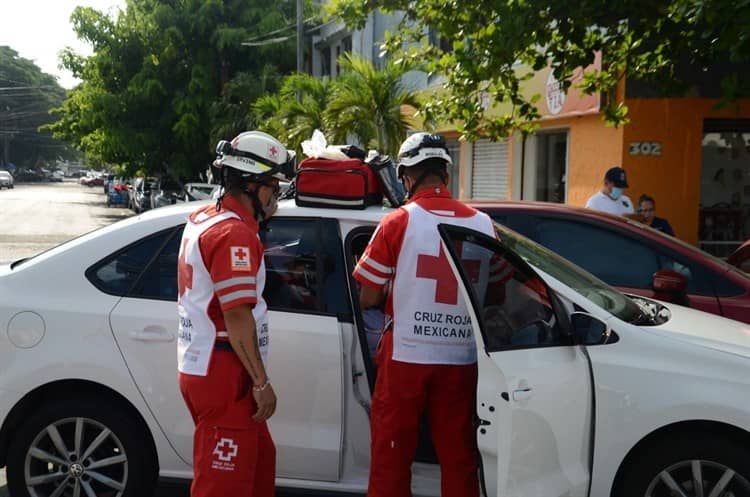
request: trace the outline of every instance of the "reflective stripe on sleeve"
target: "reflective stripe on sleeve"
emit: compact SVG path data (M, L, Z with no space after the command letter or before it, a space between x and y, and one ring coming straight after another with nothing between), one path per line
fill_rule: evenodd
M254 290L242 290L222 295L216 295L221 305L224 305L235 300L250 298L255 299L257 296L257 292Z
M384 285L388 280L388 278L379 277L373 274L365 269L360 265L355 269L355 273L378 285Z
M214 285L214 290L218 292L219 291L232 286L241 285L256 285L256 277L235 277L219 282Z
M376 261L370 257L365 255L360 259L359 264L365 264L380 272L384 274L391 274L394 272L394 268L383 265Z

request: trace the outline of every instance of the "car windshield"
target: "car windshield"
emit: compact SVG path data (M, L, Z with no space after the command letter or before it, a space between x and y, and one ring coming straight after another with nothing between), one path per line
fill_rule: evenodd
M499 240L516 253L529 264L549 274L589 300L624 321L634 323L639 321L643 314L642 309L626 296L590 274L542 246L495 222L496 231Z
M210 195L215 187L215 185L200 185L198 186L194 185L193 184L192 189L193 192L197 191L207 195Z

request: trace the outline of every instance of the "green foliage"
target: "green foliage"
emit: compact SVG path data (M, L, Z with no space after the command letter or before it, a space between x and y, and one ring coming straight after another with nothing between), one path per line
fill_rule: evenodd
M262 129L285 140L290 147L299 150L302 141L310 138L315 129L321 129L329 143L345 144L350 134L363 146L394 154L405 137L410 125L402 110L404 104L419 110L420 104L415 93L404 88L401 82L407 67L389 62L380 69L376 69L371 62L355 56L345 55L339 61L342 72L341 76L334 80L315 78L306 74L297 74L286 76L278 93L265 96L257 100L253 107L257 121Z
M152 175L168 169L173 175L193 177L205 169L213 157L212 151L217 140L232 137L256 124L250 111L251 103L260 96L277 88L282 74L293 71L295 63L294 40L260 47L244 47L241 42L294 23L295 2L225 0L128 0L125 10L113 19L91 8L77 7L71 18L76 34L94 47L94 55L85 58L67 50L61 57L62 64L82 80L56 112L58 119L50 128L57 137L69 140L90 157L121 166L130 173L139 171Z
M34 166L43 161L52 161L59 157L67 158L73 155L63 142L53 139L51 133L40 131L39 127L52 121L49 110L60 105L65 97L65 91L51 75L43 73L33 62L19 56L16 51L6 46L0 46L0 161L8 160L19 166Z
M330 135L324 123L324 113L326 109L328 98L334 85L328 78L319 79L307 74L293 74L285 77L278 93L273 95L267 95L257 100L253 107L260 129L279 137L289 147L299 151L303 140L309 139L315 129L325 130L328 139L339 142L340 136ZM298 94L302 96L298 102Z
M529 122L539 117L531 98L523 94L521 82L528 76L518 72L519 63L538 71L550 63L558 80L567 81L575 69L591 64L597 51L603 54L602 72L585 77L581 84L582 91L590 94L598 92L612 95L623 77L657 81L679 91L679 67L695 67L709 70L716 62L728 62L738 69L721 82L726 98L750 94L750 81L739 73L750 57L750 0L583 0L579 2L551 2L543 0L332 0L328 11L356 27L363 26L370 12L380 9L386 12L403 12L404 18L398 32L387 37L384 49L399 59L420 65L425 71L443 75L445 92L439 93L426 106L423 112L435 118L459 123L466 136L471 138L484 131L496 137L506 136L511 129L530 130ZM626 109L615 99L609 99L603 113L609 124L618 125L627 121ZM494 102L511 104L512 111L505 115L489 117L481 104L485 91ZM444 42L437 46L427 43L429 32L439 33Z
M359 141L364 145L395 156L400 144L405 138L410 125L408 119L402 110L405 105L420 110L421 104L415 92L403 87L402 77L409 67L402 63L386 62L381 69L376 69L370 61L356 56L346 55L339 61L344 73L340 82L333 90L327 109L327 124L334 134L344 135L348 132L358 137Z

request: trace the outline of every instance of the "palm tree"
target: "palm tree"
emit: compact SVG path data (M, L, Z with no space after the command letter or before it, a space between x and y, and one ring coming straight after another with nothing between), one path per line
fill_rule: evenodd
M328 97L336 83L325 78L319 79L307 74L292 74L285 77L278 93L264 96L257 100L253 107L256 119L259 124L259 128L277 136L291 149L300 149L302 141L310 138L316 129L323 131L328 141L335 143L343 142L347 136L327 132L324 119ZM297 99L301 95L301 102Z
M408 69L404 66L387 61L382 69L376 69L371 62L358 56L347 54L340 59L339 63L343 70L343 74L332 89L325 114L325 128L337 138L352 133L364 147L375 147L380 151L395 155L399 145L405 138L410 125L408 117L401 112L404 105L419 109L420 105L416 92L405 88L401 78Z
M307 74L292 74L285 78L280 93L285 102L282 112L282 115L288 126L288 141L290 147L299 148L303 140L309 139L316 129L321 129L329 143L343 143L347 135L337 135L325 126L324 119L329 97L337 83L326 78L319 79ZM301 101L298 100L298 95L302 95Z

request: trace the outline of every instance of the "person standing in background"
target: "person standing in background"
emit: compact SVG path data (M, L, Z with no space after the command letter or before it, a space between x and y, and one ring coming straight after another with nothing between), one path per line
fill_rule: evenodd
M624 190L629 187L625 170L620 167L616 166L610 168L605 175L602 189L588 199L584 207L616 215L627 216L635 213L632 200L624 194Z
M666 219L655 216L655 202L654 198L646 194L642 194L639 198L639 206L638 213L641 215L643 223L655 229L663 232L671 236L675 236L674 232L670 224Z

